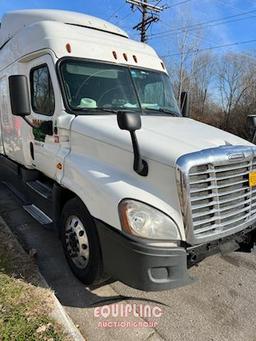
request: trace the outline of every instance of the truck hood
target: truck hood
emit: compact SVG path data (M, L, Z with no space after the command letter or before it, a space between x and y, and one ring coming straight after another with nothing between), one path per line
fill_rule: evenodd
M253 145L247 141L236 136L216 128L188 118L160 116L142 116L142 129L137 132L138 141L144 158L149 159L169 165L175 166L176 160L182 155L205 149L226 145ZM72 126L72 131L101 141L128 151L132 152L131 140L128 132L120 130L117 124L116 115L99 115L91 116L77 116L74 120Z

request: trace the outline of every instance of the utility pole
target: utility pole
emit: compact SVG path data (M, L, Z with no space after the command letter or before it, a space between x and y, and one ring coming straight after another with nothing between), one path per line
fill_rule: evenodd
M142 16L142 21L132 28L140 32L141 42L147 42L147 31L151 25L152 23L156 23L159 19L159 13L163 11L163 10L167 8L166 6L158 6L153 4L149 4L147 0L126 0L127 3L131 4L131 6L132 10L137 9L141 12ZM157 4L160 2L158 0Z

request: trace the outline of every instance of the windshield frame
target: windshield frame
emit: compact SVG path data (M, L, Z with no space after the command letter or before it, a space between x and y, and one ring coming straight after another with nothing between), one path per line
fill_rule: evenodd
M66 56L59 59L56 64L56 70L61 92L64 105L66 112L77 116L80 115L89 115L87 116L96 115L115 115L119 111L132 111L142 114L140 115L157 116L164 116L175 117L175 115L167 114L159 111L159 112L143 108L142 109L141 103L135 83L133 78L131 74L131 69L143 70L162 74L169 78L169 74L165 71L157 70L149 68L118 63L110 62L102 60L97 60L88 58L74 57L70 57ZM72 108L69 103L64 85L63 75L61 71L61 67L63 63L69 61L73 62L75 61L82 62L80 61L88 62L97 63L122 67L128 69L132 84L139 104L139 108L133 109L129 109L121 108L117 110L113 109L113 113L109 112L100 109L95 109L81 110L78 108ZM180 110L176 116L178 117L182 117Z

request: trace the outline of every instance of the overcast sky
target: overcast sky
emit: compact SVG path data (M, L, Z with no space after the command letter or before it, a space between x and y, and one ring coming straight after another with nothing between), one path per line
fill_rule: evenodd
M151 38L148 43L156 48L161 55L166 55L174 53L173 43L177 36L177 32L172 31L180 27L180 22L188 22L190 26L202 22L203 40L199 48L205 48L245 41L256 39L256 0L162 0L161 4L169 6L161 15L161 20L150 29L149 34ZM92 15L108 20L118 25L126 30L133 38L138 39L136 32L132 31L132 27L140 20L139 12L133 13L125 0L60 0L28 0L24 1L20 0L0 0L0 14L11 10L27 8L56 8L83 12ZM251 43L215 49L218 54L228 50L245 50L256 49L256 41ZM191 30L191 36L196 39L198 32ZM215 21L223 18L224 24L218 24L222 21Z

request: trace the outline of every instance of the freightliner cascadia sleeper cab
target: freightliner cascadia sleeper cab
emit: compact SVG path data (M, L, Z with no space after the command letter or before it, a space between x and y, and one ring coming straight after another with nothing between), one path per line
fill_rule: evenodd
M2 181L22 197L24 209L44 225L55 227L60 236L68 263L77 277L88 285L98 283L108 276L140 290L165 290L192 282L187 269L213 253L238 250L248 252L253 248L255 239L256 203L256 147L249 142L225 132L183 116L176 101L165 65L152 48L144 44L129 39L126 33L117 27L100 19L77 13L48 10L26 10L7 13L3 18L0 33L0 144Z

